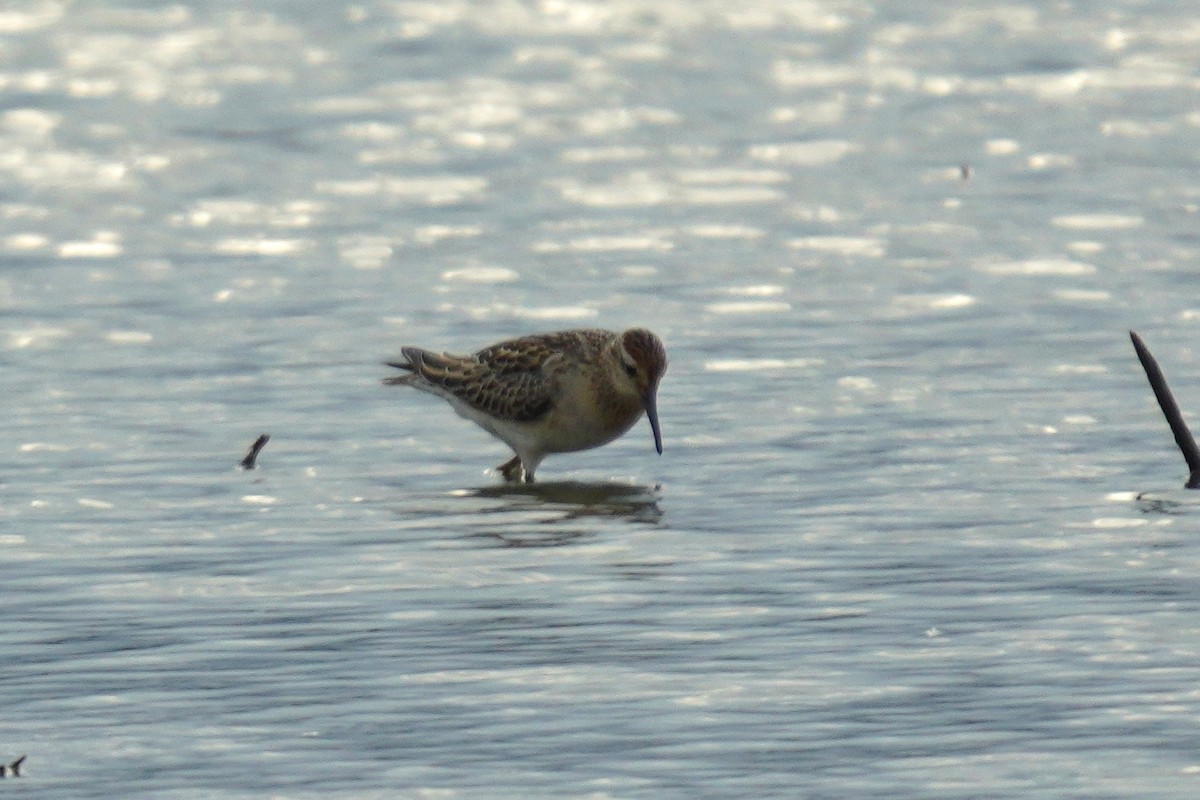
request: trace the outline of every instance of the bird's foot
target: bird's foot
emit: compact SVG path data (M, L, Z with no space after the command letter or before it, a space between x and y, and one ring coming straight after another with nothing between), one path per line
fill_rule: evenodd
M513 483L519 483L526 480L526 476L524 467L519 456L515 456L511 459L495 468L502 476L506 482Z

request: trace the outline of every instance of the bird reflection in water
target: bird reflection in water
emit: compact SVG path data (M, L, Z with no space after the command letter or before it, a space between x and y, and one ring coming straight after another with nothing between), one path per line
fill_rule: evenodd
M481 528L471 533L469 538L487 538L507 547L554 547L568 545L595 535L595 527L562 524L590 520L613 519L638 524L656 525L664 516L659 504L661 487L635 485L615 482L597 483L567 481L530 484L508 484L460 491L455 494L487 501L497 501L496 505L480 509L480 514L487 518ZM521 517L519 523L507 518L502 525L491 525L491 516Z

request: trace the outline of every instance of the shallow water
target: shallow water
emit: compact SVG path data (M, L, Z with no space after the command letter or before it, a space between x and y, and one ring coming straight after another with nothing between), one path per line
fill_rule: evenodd
M51 1L0 14L0 377L10 412L0 417L1 760L29 754L15 791L66 797L655 797L1194 797L1200 780L1200 549L1187 473L1127 339L1135 327L1158 357L1185 410L1198 408L1195 137L1198 25L1175 2L1060 5L805 3L662 3L260 3L85 8ZM434 399L378 384L402 343L464 351L536 329L637 324L659 332L672 362L658 398L666 450L658 457L645 422L605 449L548 458L535 488L502 487L489 469L509 454ZM234 467L259 433L272 434L252 473Z

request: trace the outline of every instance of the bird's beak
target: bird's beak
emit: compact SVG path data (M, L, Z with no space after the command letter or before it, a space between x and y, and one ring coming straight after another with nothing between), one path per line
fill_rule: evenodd
M657 453L661 455L663 451L662 439L660 429L656 405L656 387L652 387L643 394L643 403L652 428Z

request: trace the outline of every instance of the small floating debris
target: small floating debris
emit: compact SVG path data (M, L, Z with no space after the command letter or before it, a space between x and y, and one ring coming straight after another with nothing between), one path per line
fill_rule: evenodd
M245 470L251 470L256 468L256 461L259 453L267 443L270 438L268 434L261 434L255 441L244 458L240 461L240 467Z
M960 175L962 180L965 181L969 180L972 176L972 166L968 163L962 163L960 166Z
M6 765L0 763L0 778L4 778L9 776L16 777L21 777L21 766L26 759L26 755L23 755Z
M1174 436L1175 440L1185 459L1190 473L1184 488L1193 489L1200 488L1200 449L1185 422L1173 395L1158 364L1138 334L1131 330L1130 335L1134 348L1145 371L1156 398Z

